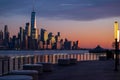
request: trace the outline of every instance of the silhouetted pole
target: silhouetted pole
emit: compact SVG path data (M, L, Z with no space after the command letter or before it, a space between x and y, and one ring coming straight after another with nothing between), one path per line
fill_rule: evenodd
M114 33L115 45L115 71L118 71L119 59L119 36L118 23L119 22L115 21L114 26Z
M119 41L118 43L116 38L115 41L115 71L118 71L119 59Z

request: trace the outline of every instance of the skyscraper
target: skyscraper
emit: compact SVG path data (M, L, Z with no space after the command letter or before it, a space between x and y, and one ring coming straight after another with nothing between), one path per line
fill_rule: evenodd
M8 35L9 31L8 33L8 27L9 26L5 25L4 30L4 39L7 39Z
M36 12L34 10L34 0L33 1L33 10L31 14L31 30L30 43L29 41L30 45L30 48L33 49L37 49L38 37L38 31L36 27Z
M3 45L3 32L4 31L0 30L0 46Z
M59 31L57 35L60 37L61 36L60 33Z
M41 29L41 41L46 42L48 39L48 34L46 30L45 29Z
M33 11L31 14L31 29L37 28L36 27L36 12Z
M7 48L9 44L9 36L8 27L9 26L5 25L4 30L4 44Z
M4 31L0 30L0 40L3 40L3 32Z
M24 28L20 27L20 43L24 42L23 41L23 29Z
M31 14L31 38L33 39L37 39L37 35L36 22L36 18L35 14L37 14L33 11Z
M30 23L26 23L25 32L28 37L30 37L30 30L31 32L30 27Z

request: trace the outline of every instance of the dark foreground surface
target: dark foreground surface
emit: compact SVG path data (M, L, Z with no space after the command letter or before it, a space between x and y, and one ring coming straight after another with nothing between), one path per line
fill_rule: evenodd
M61 66L55 65L54 68L53 72L49 72L43 73L43 74L38 77L40 77L39 80L120 80L120 65L119 67L119 71L117 72L114 71L114 61L112 60L108 60L110 61L91 61L81 62L77 62L79 63L75 65L65 66Z

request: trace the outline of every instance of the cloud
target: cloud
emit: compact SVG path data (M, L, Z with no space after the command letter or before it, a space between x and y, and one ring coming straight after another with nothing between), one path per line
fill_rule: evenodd
M71 6L73 4L69 4L63 3L64 4L60 4L60 6Z
M35 9L37 13L37 17L43 17L53 19L61 19L78 20L93 20L103 18L115 17L120 16L120 9L119 11L120 5L120 0L81 0L83 1L79 0L36 0L35 3ZM28 15L30 15L30 13L32 10L33 1L31 0L19 0L21 1L15 0L0 0L0 17L12 16L19 15L23 15L23 16L27 14Z

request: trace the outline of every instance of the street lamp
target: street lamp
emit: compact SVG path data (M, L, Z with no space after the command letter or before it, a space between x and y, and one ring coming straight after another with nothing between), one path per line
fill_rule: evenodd
M115 45L115 71L118 71L119 58L119 36L118 23L119 22L115 21L114 26L114 33Z

